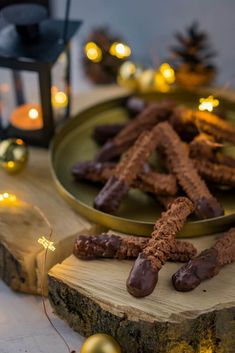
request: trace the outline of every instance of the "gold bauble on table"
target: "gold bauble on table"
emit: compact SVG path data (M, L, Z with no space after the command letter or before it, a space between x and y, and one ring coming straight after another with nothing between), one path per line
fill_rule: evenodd
M126 88L136 90L138 86L138 84L137 79L140 74L142 71L142 67L139 65L131 61L126 61L121 65L117 79L118 84Z
M155 87L155 70L151 69L147 69L142 72L141 72L137 78L139 92L146 93L154 91Z
M11 139L7 139L0 142L0 165L7 173L11 174L15 174L20 172L26 166L28 159L28 150L27 146L24 142L24 141L18 138L9 138Z
M121 353L121 350L119 344L110 336L106 334L96 334L87 338L84 342L81 348L80 353Z

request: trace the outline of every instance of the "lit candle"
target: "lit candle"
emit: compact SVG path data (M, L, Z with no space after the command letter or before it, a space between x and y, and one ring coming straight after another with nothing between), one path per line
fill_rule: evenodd
M11 124L15 127L24 130L37 130L42 128L43 124L42 113L40 105L36 104L24 104L15 109L11 116Z

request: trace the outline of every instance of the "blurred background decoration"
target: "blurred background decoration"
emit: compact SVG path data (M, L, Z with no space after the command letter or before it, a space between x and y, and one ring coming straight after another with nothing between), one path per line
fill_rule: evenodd
M58 55L56 62L51 71L50 98L50 108L53 114L53 127L46 128L51 136L55 127L69 112L71 88L75 98L72 102L74 111L76 111L76 95L92 89L95 84L117 83L129 89L144 93L154 91L168 92L172 87L180 86L187 89L193 89L204 85L228 82L234 72L231 51L232 34L235 27L232 14L233 3L225 7L219 0L215 0L212 7L210 0L199 0L198 4L190 3L185 0L167 0L159 4L153 0L149 0L146 6L139 0L131 0L127 2L120 0L119 4L112 2L108 3L104 0L71 1L70 18L75 19L80 18L85 20L78 37L75 33L69 38L70 45ZM3 130L13 124L18 136L27 140L34 140L21 128L18 115L27 115L26 129L31 131L30 135L35 135L43 129L45 122L41 122L45 114L40 95L40 86L37 74L32 70L19 73L16 69L10 75L8 70L1 70L0 80L1 120ZM62 0L25 0L24 3L33 3L43 5L49 16L56 19L60 18L64 19L66 2ZM23 2L19 0L0 0L0 9L7 5ZM0 16L0 29L6 30L7 20ZM214 18L226 18L222 27L215 23ZM24 102L26 110L16 112L20 101ZM214 52L210 47L215 47L218 55L214 64ZM68 63L71 59L72 75L68 73ZM18 104L14 103L13 91L18 100ZM70 47L71 55L67 55L66 50ZM15 135L15 131L9 134L4 137ZM200 28L195 23L195 19L200 24ZM176 39L174 45L174 32ZM156 12L158 18L156 22Z
M123 62L129 58L131 54L131 48L117 35L112 33L108 27L101 27L93 30L88 36L84 43L83 48L83 63L86 75L89 79L95 83L102 84L115 83L117 77L119 69Z
M216 70L213 60L216 54L211 46L208 34L203 31L199 30L199 25L196 21L186 29L185 33L175 32L176 44L170 48L173 56L173 60L176 74L176 83L180 86L191 89L210 84L213 80L215 78Z
M162 61L168 61L169 55L169 46L174 43L173 34L178 31L182 31L196 20L204 31L209 34L212 46L215 47L217 54L216 61L216 65L218 69L218 75L215 82L219 84L224 84L234 72L233 47L233 34L235 30L234 11L235 13L235 2L228 0L221 2L221 0L200 0L196 1L180 0L169 0L161 1L149 0L145 3L141 0L120 0L119 2L102 0L87 0L84 2L81 0L76 0L71 2L71 18L78 16L84 20L84 24L81 30L77 43L76 57L74 57L74 62L80 81L76 83L76 76L74 71L73 83L76 87L76 92L87 91L93 86L87 79L83 71L83 66L79 61L79 57L82 52L83 41L94 28L106 25L115 33L119 33L132 49L132 55L131 59L136 63L141 63L145 67L159 67ZM53 16L59 18L63 17L63 8L64 0L52 0L51 5L51 9Z

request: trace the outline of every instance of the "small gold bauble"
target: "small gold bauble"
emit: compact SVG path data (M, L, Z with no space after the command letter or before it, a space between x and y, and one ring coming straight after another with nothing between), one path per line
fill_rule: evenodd
M138 88L140 92L145 93L154 91L155 79L154 81L155 75L155 71L152 69L147 69L140 73L137 79L138 84Z
M14 174L18 173L26 166L28 158L28 149L26 144L21 139L17 138L9 138L11 139L3 140L0 144L0 165L4 170L10 174Z
M96 334L87 338L84 342L81 348L80 353L121 353L121 350L119 345L111 336L104 334Z
M126 61L121 65L117 79L118 84L129 89L133 89L133 90L137 89L138 84L137 82L137 78L142 71L142 68L138 65L134 63L131 61Z

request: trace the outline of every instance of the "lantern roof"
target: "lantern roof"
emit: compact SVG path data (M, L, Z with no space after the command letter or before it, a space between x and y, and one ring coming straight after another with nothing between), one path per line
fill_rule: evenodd
M0 32L0 66L12 68L16 65L15 69L20 69L28 65L32 70L35 66L39 67L39 65L44 63L53 65L60 55L65 49L71 39L80 27L83 21L68 21L67 23L66 40L63 39L63 35L65 24L65 20L46 19L39 23L39 37L33 41L29 42L26 42L22 39L15 26L11 24L3 28Z

